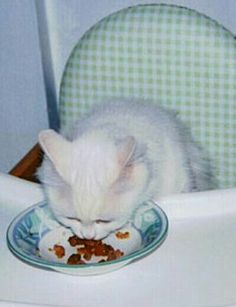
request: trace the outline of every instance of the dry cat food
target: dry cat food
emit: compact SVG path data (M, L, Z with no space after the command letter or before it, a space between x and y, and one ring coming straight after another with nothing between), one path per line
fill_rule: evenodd
M92 257L93 256L100 256L105 257L98 262L102 262L114 260L119 258L123 256L124 254L123 252L118 249L116 250L110 245L103 243L102 240L93 240L81 239L75 235L74 235L70 237L69 237L68 241L72 247L78 246L77 251L77 253L72 255L68 258L67 264L85 264L84 260L89 261Z
M124 253L118 249L116 250L110 245L102 242L102 240L94 240L82 239L74 235L68 238L69 244L73 247L77 247L77 252L71 255L70 256L67 261L67 264L73 265L82 264L86 264L86 260L87 261L91 260L92 256L103 257L99 262L104 262L118 259L124 255ZM62 245L56 244L52 247L54 248L49 248L49 251L54 252L58 259L64 258L65 254L65 249ZM123 239L129 236L128 232L123 233L119 231L116 236Z
M128 231L124 232L119 231L115 234L118 239L128 239L130 235Z
M58 258L63 258L65 255L65 250L63 246L55 244L53 248L54 249L49 249L49 251L53 251L57 257Z
M80 264L84 264L86 263L82 260L81 259L81 255L77 254L73 254L68 258L67 263L67 264L74 265Z

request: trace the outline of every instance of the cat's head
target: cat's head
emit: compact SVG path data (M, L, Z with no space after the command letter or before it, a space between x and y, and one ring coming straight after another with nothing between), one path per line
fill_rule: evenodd
M88 238L100 239L106 236L111 232L123 226L127 221L137 205L141 195L145 188L148 176L148 169L138 153L139 159L135 159L135 154L136 143L134 137L127 137L122 140L115 142L101 133L89 133L82 136L74 141L69 141L52 130L45 130L40 133L39 138L40 144L46 155L40 173L40 178L44 185L47 197L50 205L57 219L66 226L71 228L74 233L80 237L90 239Z

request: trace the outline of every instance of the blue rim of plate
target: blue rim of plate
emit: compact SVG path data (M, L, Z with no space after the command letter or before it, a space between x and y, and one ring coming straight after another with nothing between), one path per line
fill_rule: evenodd
M36 259L31 257L25 253L13 243L12 244L11 239L15 227L19 220L23 218L26 214L32 211L36 208L40 206L42 207L47 206L46 202L42 201L26 209L17 215L12 221L8 227L6 234L6 238L8 247L13 254L22 260L36 266L53 269L59 268L72 269L86 268L97 267L103 267L119 263L126 262L124 263L132 262L149 254L153 251L163 243L167 236L169 226L168 219L164 211L153 201L147 202L154 205L154 207L158 214L160 218L162 223L162 227L160 232L157 238L153 240L150 244L143 248L128 255L122 257L118 259L106 262L98 263L94 263L74 265L70 265L63 263L59 263L51 261L45 260L41 258Z

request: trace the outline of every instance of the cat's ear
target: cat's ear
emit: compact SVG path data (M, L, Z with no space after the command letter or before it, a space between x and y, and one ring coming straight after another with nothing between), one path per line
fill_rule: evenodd
M118 161L120 166L123 167L126 165L133 155L134 154L136 142L134 137L132 136L128 136L122 140L118 145Z
M71 171L70 166L71 158L70 160L72 143L68 141L60 135L53 130L49 129L48 130L44 130L39 133L39 143L43 150L47 156L52 162L58 172L63 179L68 183L70 183L70 177Z

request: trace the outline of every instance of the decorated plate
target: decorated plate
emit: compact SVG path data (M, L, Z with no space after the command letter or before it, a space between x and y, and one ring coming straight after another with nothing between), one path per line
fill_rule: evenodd
M20 259L32 265L65 273L75 275L92 275L106 273L120 268L136 260L145 256L156 249L163 242L166 237L168 228L168 221L164 212L153 202L149 202L141 206L136 212L124 228L118 230L99 242L88 242L81 240L72 244L70 239L75 239L74 235L71 230L60 225L55 219L47 204L44 201L29 208L17 216L10 225L7 232L7 242L10 250ZM110 255L106 257L96 253L96 248L101 249L102 246ZM86 246L83 244L90 244L89 249L90 252L95 250L95 254L90 255L83 252ZM75 254L79 261L72 264L69 259L73 258Z

